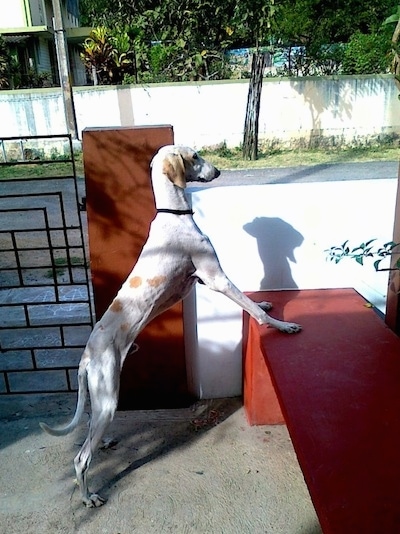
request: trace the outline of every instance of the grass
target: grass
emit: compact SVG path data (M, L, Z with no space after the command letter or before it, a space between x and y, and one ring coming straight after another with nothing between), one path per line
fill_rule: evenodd
M388 146L382 146L378 147L336 148L314 149L277 150L269 152L260 152L258 160L254 161L244 160L240 148L232 149L223 148L214 150L202 150L201 154L216 166L221 169L241 169L271 167L275 168L280 167L295 167L301 165L311 166L321 164L380 161L395 161L399 160L399 151L398 147Z
M321 164L379 161L399 161L399 149L390 145L372 147L304 149L260 151L258 160L252 161L243 159L241 149L237 148L231 149L224 146L220 148L211 150L204 149L199 152L221 170L272 167L295 167L301 165L311 166ZM0 179L28 178L70 176L72 172L71 164L56 162L51 164L42 165L0 166ZM78 177L84 177L83 156L78 152L75 156L76 171Z
M47 164L32 164L10 165L11 166L4 165L0 166L0 179L34 178L47 178L54 177L71 176L73 175L72 164L54 161L54 163ZM80 168L83 176L83 166L81 154L76 154L76 161ZM77 174L80 175L80 174L77 167Z

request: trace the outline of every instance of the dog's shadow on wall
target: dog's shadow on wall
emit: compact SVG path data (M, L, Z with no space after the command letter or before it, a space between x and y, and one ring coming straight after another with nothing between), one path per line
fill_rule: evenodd
M294 252L297 247L301 246L304 239L301 233L294 228L290 224L279 218L273 217L256 217L253 221L245 224L243 228L246 232L257 240L257 245L260 258L263 264L264 274L263 278L260 283L259 290L282 289L296 289L298 287L292 275L290 262L296 263Z

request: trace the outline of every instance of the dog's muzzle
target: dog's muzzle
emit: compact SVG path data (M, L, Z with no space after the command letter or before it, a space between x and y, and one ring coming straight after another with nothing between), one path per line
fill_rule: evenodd
M199 182L205 183L209 182L219 177L221 173L218 168L214 168L215 171L212 177L207 179L202 176L200 176L195 180Z

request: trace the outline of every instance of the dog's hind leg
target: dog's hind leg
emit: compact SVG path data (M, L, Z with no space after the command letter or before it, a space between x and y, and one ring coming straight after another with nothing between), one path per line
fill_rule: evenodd
M87 480L87 475L92 456L95 449L99 443L108 425L112 418L108 416L91 419L89 434L77 456L75 457L74 462L77 480L80 490L83 503L88 507L98 507L105 503L105 499L99 496L98 494L89 492Z
M99 507L106 501L96 493L90 493L88 488L87 475L92 456L101 440L116 411L118 400L120 366L114 355L108 354L108 358L101 358L97 361L92 361L88 367L88 383L91 401L91 417L88 436L79 452L74 460L76 475L82 498L83 503L88 507Z

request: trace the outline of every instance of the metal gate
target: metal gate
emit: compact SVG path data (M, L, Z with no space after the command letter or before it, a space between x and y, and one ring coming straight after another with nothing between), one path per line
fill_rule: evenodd
M73 144L69 135L0 139L0 394L59 392L76 390L76 369L82 352L93 325L92 304L83 226L86 221L81 209L79 189L84 187L84 180L77 179L73 153Z

